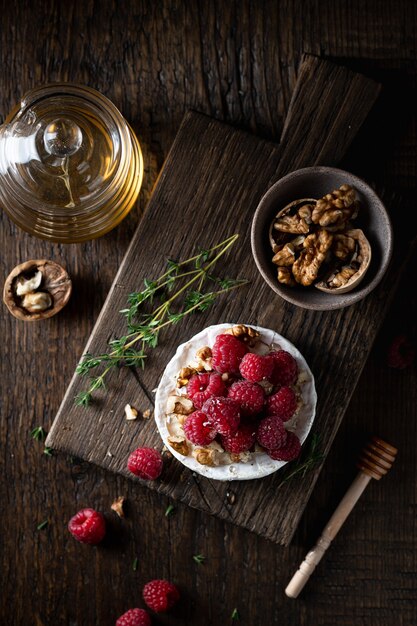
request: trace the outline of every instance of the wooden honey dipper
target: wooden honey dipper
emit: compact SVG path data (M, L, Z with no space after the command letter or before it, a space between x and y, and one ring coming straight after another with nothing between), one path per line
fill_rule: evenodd
M285 592L288 597L297 598L343 524L372 478L378 480L388 472L394 461L398 450L378 437L374 436L363 450L357 465L359 472L333 514L313 549L308 553L286 588Z

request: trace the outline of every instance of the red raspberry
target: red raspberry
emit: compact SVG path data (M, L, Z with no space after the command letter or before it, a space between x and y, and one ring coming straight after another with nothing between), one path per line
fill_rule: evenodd
M188 416L184 424L184 431L188 440L197 445L207 445L211 443L217 434L210 422L206 414L201 411L196 411Z
M389 348L387 358L387 366L398 369L405 369L411 366L415 357L415 350L409 339L403 334L395 337Z
M267 454L274 460L287 461L291 461L295 459L299 456L301 449L301 444L299 438L295 434L291 432L287 432L287 438L285 444L281 447L276 448L278 449L268 450Z
M297 406L297 397L293 390L289 387L281 387L275 394L268 397L266 402L268 414L280 417L285 422L289 420L295 413Z
M238 374L240 362L248 350L245 344L232 335L226 334L217 335L212 351L212 364L214 369L221 373L229 373Z
M100 543L103 539L106 531L105 520L102 514L91 508L85 508L76 513L70 520L68 524L68 529L75 539L82 543L93 545Z
M273 359L269 356L263 356L252 353L247 353L243 358L240 365L240 374L247 380L254 383L267 379L271 376L274 365Z
M137 449L130 454L127 465L128 469L135 475L143 479L153 480L159 477L162 472L163 466L163 461L160 452L153 448L143 447Z
M214 396L216 397L225 395L226 391L225 385L220 374L214 373L203 373L198 375L193 375L190 379L187 385L187 392L193 403L196 408L201 408L205 401L209 398Z
M218 398L214 397L207 400L204 404L202 409L217 432L223 435L230 435L237 431L240 420L239 404L230 398Z
M257 432L257 442L268 450L274 450L284 445L286 441L287 435L283 422L278 416L270 416L261 420Z
M248 451L254 445L256 438L256 425L255 427L249 424L242 424L234 434L227 436L221 436L221 443L223 447L227 452L237 454Z
M180 596L178 588L173 584L165 580L152 580L145 585L143 589L143 597L146 604L149 608L158 613L166 611L173 607L175 603L179 600Z
M298 375L298 369L297 362L291 354L283 350L270 352L270 355L273 359L274 365L272 374L269 379L270 382L276 386L288 386L293 384L296 382Z
M232 384L228 391L227 395L239 404L242 416L247 417L261 413L264 405L265 396L263 388L260 385L246 381L241 380Z
M151 626L151 619L148 613L144 609L134 608L135 609L130 609L117 619L116 626Z

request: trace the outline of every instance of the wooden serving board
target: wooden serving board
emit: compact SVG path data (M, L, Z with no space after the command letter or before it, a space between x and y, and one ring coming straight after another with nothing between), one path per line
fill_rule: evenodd
M332 312L315 312L297 308L276 296L258 274L250 249L250 229L252 216L261 197L274 181L293 169L314 164L334 164L341 159L378 95L379 85L363 76L314 57L304 57L280 145L266 141L194 112L187 114L162 170L145 215L132 241L85 350L95 354L105 352L108 339L125 334L125 322L119 311L126 306L127 294L142 288L144 278L158 277L162 272L167 258L186 259L198 248L207 248L236 232L241 235L230 256L224 259L222 274L249 278L250 284L217 301L207 312L189 317L162 333L159 348L150 353L145 370L123 369L109 376L107 393L96 403L86 409L74 405L74 397L85 385L85 381L74 375L47 440L48 445L132 478L126 468L127 457L134 448L144 445L163 447L153 420L126 421L123 408L127 402L140 409L152 407L153 394L165 366L179 344L212 323L238 322L272 328L285 336L300 349L315 374L319 400L313 431L319 434L324 457L329 450L386 310L394 283L388 278L368 297L352 307ZM196 476L173 458L167 460L162 479L144 483L147 487L251 530L276 542L287 544L291 539L313 488L321 466L304 477L281 484L288 468L261 480L236 483L221 483ZM232 489L236 501L232 504L226 494Z

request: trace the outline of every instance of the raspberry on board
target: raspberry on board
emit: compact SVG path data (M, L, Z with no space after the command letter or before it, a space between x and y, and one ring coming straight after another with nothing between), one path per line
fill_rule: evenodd
M263 356L252 353L247 353L243 358L240 364L240 372L243 378L251 382L256 383L260 382L269 378L272 374L274 363L273 359L269 355Z
M68 529L69 531L75 539L82 543L93 545L100 543L104 538L106 531L105 520L102 514L91 508L85 508L76 513L70 520L68 524Z
M220 374L216 373L204 373L193 375L189 380L187 386L187 393L196 408L200 409L206 400L212 397L224 396L226 392L226 388L223 380Z
M292 355L286 351L282 350L274 351L269 354L273 359L274 364L272 373L269 380L274 386L288 386L294 384L298 377L298 366L296 361Z
M149 615L146 610L138 608L134 608L127 611L116 620L116 626L151 626L151 619Z
M233 399L239 404L242 417L250 417L261 413L263 409L265 400L265 394L263 388L257 384L242 380L232 384L228 391L228 397Z
M257 434L257 440L259 444L268 450L274 450L285 445L287 434L282 420L276 416L270 416L261 420L258 427Z
M295 434L291 432L287 432L287 436L285 444L283 446L276 449L271 449L267 451L268 455L275 460L285 461L289 462L297 458L300 454L301 448L301 444L299 438Z
M240 412L238 403L230 398L213 397L207 400L202 407L202 411L207 415L208 419L212 424L217 433L224 435L229 435L235 433L238 427L240 420Z
M399 369L405 369L411 366L415 357L415 348L405 334L401 334L394 338L388 350L387 359L387 365L392 368Z
M276 393L268 397L266 403L267 410L269 415L274 415L280 417L285 422L289 420L294 414L297 408L297 397L293 390L289 387L281 387Z
M220 373L239 374L239 366L242 359L248 351L247 346L242 342L232 335L226 334L219 334L216 338L212 351L212 365L215 370Z
M216 430L214 429L207 416L203 411L195 411L187 417L184 426L184 431L187 439L195 445L207 445L211 443L216 436Z
M255 442L256 438L256 425L254 426L250 424L242 424L234 434L221 437L221 443L224 450L230 453L237 454L245 452L251 449Z
M152 580L145 585L143 589L143 597L146 604L149 608L157 613L166 611L173 607L180 598L180 594L178 589L174 584L162 579Z
M163 460L160 452L153 448L143 447L135 450L129 455L127 466L130 472L142 479L153 480L159 477L163 469Z

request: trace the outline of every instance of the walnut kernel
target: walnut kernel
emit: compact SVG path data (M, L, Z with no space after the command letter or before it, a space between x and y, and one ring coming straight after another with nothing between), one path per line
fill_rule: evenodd
M184 437L176 436L171 436L167 438L167 440L173 449L180 454L186 457L189 453L189 447L187 442L185 438Z
M44 292L33 292L27 293L23 296L21 307L30 313L38 313L48 310L52 305L52 298L48 293Z

